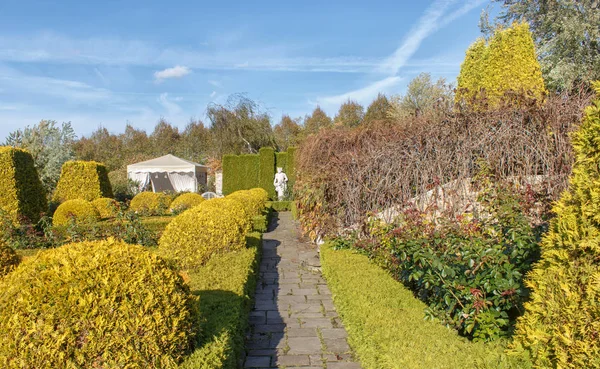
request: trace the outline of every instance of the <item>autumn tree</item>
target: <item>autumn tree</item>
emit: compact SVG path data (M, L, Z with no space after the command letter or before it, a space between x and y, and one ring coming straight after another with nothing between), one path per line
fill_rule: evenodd
M597 0L493 0L502 4L503 10L497 21L507 27L514 22L528 22L538 51L543 73L547 86L551 89L559 91L572 89L579 82L588 82L600 79L600 7Z
M260 148L265 146L269 146L273 147L275 144L269 115L256 103L243 95L236 94L229 97L226 105L212 104L207 108L207 113L208 117L211 122L210 131L213 138L213 147L216 157L220 157L225 154L257 153Z
M191 119L182 133L180 143L176 151L178 155L185 159L201 163L205 162L209 155L211 142L211 138L209 129L207 129L201 121Z
M331 118L318 106L317 106L310 115L307 115L304 120L304 128L305 134L313 134L318 133L321 128L327 128L331 127L333 123Z
M406 93L403 95L393 96L388 115L394 120L399 120L407 117L414 116L441 114L448 111L452 102L452 87L446 83L445 79L441 78L434 82L429 73L421 73L408 84Z
M390 102L387 97L383 94L379 93L377 97L368 107L363 119L363 122L366 124L378 121L384 121L388 119L388 113L391 106Z
M111 171L122 166L124 157L123 156L124 152L121 140L115 135L110 133L106 127L99 127L88 137L83 137L75 143L75 149L77 160L96 161L103 163L109 171Z
M299 122L301 118L293 119L288 115L283 115L280 122L275 126L273 130L277 147L280 151L287 151L287 148L293 146L297 146L301 139L302 128Z
M352 127L356 127L362 123L364 116L364 108L358 102L350 100L341 105L339 110L333 121L334 126Z
M504 101L506 93L512 91L525 94L530 97L541 101L546 92L540 65L536 58L534 42L527 23L515 23L508 29L497 29L487 42L482 39L476 41L468 50L458 77L458 85L456 97L456 102L471 102L484 96L487 106L493 107ZM476 104L483 104L480 100Z
M161 156L169 154L175 154L180 143L181 135L178 129L162 118L161 118L155 127L153 132L149 137L151 145L155 156Z

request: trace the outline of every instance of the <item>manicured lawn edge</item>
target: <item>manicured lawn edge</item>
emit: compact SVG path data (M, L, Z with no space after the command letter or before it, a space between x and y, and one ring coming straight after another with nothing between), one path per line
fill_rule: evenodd
M490 343L472 343L439 323L424 320L425 304L414 297L411 292L394 279L384 270L369 260L367 256L348 250L334 250L326 244L321 246L321 260L323 272L333 296L334 303L348 333L348 341L361 363L363 369L438 368L529 368L530 364L504 354L504 346L502 342Z
M179 367L186 369L233 369L238 367L239 360L244 348L244 339L248 326L248 320L257 279L262 239L262 234L254 232L247 236L247 248L242 250L212 257L207 264L197 270L183 273L189 284L191 289L200 299L199 304L202 317L201 330L201 344Z

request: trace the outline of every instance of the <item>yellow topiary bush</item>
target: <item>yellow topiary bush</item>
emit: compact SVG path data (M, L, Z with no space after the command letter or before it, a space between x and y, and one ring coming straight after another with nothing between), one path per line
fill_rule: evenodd
M517 354L525 352L531 357L536 368L600 368L600 167L600 81L593 85L599 97L587 108L585 117L579 129L572 135L575 157L575 161L569 187L554 208L557 217L552 220L549 231L541 242L541 260L528 275L527 284L531 291L530 301L525 304L525 313L517 322L512 351Z
M252 216L247 213L246 209L242 203L238 199L226 197L227 198L217 198L208 200L202 203L203 208L212 208L226 212L234 219L240 228L245 233L251 232L252 226Z
M56 210L53 217L53 225L58 226L67 225L72 220L74 220L76 224L83 224L97 222L100 218L100 214L94 205L88 201L80 199L76 199L72 200L69 200L61 204Z
M5 245L0 244L0 278L4 276L14 269L20 262L21 260L20 256L10 247Z
M242 203L246 211L250 216L261 215L265 208L266 203L268 199L268 193L264 189L260 188L257 188L249 190L243 190L237 191L227 196L227 198L237 200Z
M96 208L101 218L106 219L111 218L115 218L118 214L120 207L119 203L115 200L111 198L100 198L92 201L92 205Z
M155 215L162 215L166 214L171 202L171 198L167 195L163 193L146 192L142 192L137 195L131 200L130 205L130 210L134 211L142 215L152 216Z
M52 200L59 203L69 200L76 199L81 199L89 201L104 197L112 198L113 194L106 167L103 164L91 161L70 161L63 164L59 181Z
M194 269L206 263L213 255L244 248L246 242L245 237L250 229L250 224L241 205L234 200L216 199L206 201L195 207L189 209L176 217L166 228L159 242L158 253L166 258L174 260L181 268Z
M198 320L197 301L176 271L166 261L140 247L109 239L104 241L75 243L42 252L30 259L26 260L14 271L0 281L0 368L174 368L193 347L196 341Z
M179 213L193 207L194 207L206 200L199 194L195 193L184 193L175 198L171 203L168 210L172 213Z
M0 147L0 211L7 213L16 225L25 219L32 223L36 223L40 218L41 213L47 212L47 204L46 195L34 165L34 161L30 153L24 150L8 147Z

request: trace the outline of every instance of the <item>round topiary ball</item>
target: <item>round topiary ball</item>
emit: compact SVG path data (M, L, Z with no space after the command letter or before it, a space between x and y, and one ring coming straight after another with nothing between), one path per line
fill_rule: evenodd
M169 209L171 213L180 213L190 208L197 206L205 200L200 194L194 193L183 193L174 199L171 203Z
M171 202L171 198L167 195L163 193L146 192L142 192L137 195L131 200L129 209L141 215L147 216L164 215L167 211Z
M208 200L202 203L203 208L213 208L225 212L234 218L240 229L246 234L252 229L252 215L249 214L246 209L245 204L238 199L226 197L227 198L217 198Z
M75 199L66 201L57 208L53 216L53 225L59 226L66 225L72 220L77 224L84 224L97 222L100 218L100 215L98 211L92 203L88 201L80 199Z
M6 275L16 267L21 261L21 257L10 247L5 245L0 244L0 278Z
M198 320L197 301L181 277L167 262L141 247L109 239L104 241L75 243L41 252L33 258L26 260L15 270L0 281L0 368L173 368L192 348L196 341Z
M241 206L232 200L221 202L219 207L211 203L215 200L208 200L186 211L179 215L169 223L159 241L158 254L175 261L180 267L187 269L194 269L206 263L213 255L244 248L246 243L245 237L249 229L249 221L245 221L248 225L240 221L239 213L245 215Z
M120 208L119 203L115 200L111 198L100 198L92 201L92 203L99 213L101 218L106 219L114 218L118 215Z

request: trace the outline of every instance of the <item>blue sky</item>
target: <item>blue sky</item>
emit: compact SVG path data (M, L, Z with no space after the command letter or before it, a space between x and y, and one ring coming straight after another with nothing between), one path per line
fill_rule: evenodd
M206 105L211 102L223 103L229 94L242 93L259 102L270 112L274 125L284 113L296 117L303 116L319 105L333 116L341 103L350 98L367 106L378 93L395 94L402 93L411 79L423 71L454 81L468 46L479 36L478 22L481 11L489 4L489 0L379 1L227 1L223 2L187 1L53 1L0 0L0 139L15 129L35 124L42 119L72 122L78 135L87 135L101 125L114 132L121 132L127 122L150 131L161 116L182 129L192 116L205 121Z

